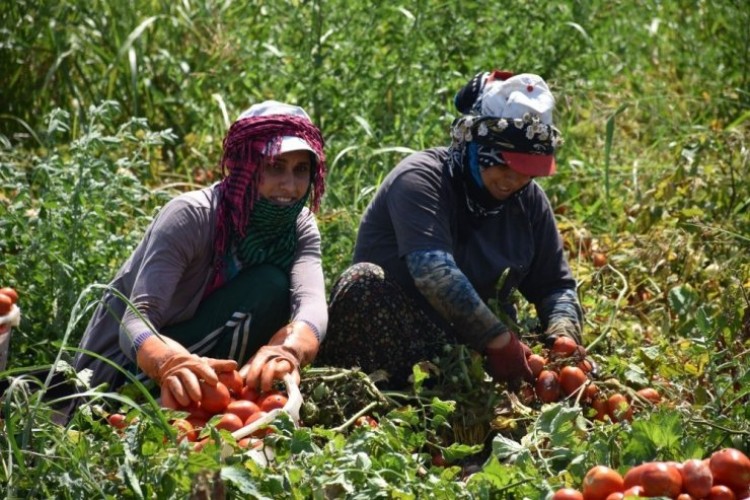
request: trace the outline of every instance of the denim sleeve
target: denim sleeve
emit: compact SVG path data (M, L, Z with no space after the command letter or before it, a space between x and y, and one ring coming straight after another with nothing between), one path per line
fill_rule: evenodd
M566 288L549 295L542 300L539 306L538 313L545 331L545 336L550 340L559 336L567 336L572 338L579 344L581 344L581 335L583 319L583 313L574 289Z
M489 341L508 330L508 327L499 320L482 300L465 275L458 267L452 255L448 252L437 250L412 251L405 258L407 266L417 288L437 312L450 323L462 340L481 353Z

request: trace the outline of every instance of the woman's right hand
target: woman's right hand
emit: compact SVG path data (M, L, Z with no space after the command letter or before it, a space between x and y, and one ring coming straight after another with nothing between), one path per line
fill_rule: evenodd
M218 383L217 373L236 370L237 366L236 361L201 357L191 353L180 344L166 337L151 336L144 341L137 353L137 363L140 368L161 387L163 404L171 408L174 402L183 407L187 406L192 402L197 402L203 399L199 383L203 382L213 387Z
M487 357L489 374L498 382L506 382L511 389L515 389L519 384L520 380L530 381L535 380L527 361L527 357L531 352L528 346L521 342L514 332L508 331L492 341L485 350ZM511 337L502 338L507 335Z

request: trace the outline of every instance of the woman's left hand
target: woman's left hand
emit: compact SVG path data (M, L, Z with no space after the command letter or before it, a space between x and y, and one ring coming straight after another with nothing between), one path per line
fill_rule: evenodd
M300 380L299 369L299 362L291 350L282 345L267 345L260 348L257 352L240 371L240 374L246 382L249 387L259 387L262 392L270 391L273 387L273 381L282 379L287 374L291 374L298 385Z
M281 379L287 374L291 374L297 384L300 380L300 368L313 360L317 353L319 346L319 340L312 328L305 321L296 321L281 328L272 336L267 345L260 348L257 352L239 372L244 379L247 386L258 388L262 391L268 391L272 389L274 380Z

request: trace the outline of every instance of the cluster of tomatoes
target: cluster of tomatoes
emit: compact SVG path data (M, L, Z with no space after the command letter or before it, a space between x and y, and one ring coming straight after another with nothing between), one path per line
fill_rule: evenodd
M608 467L599 465L590 469L584 479L581 491L570 488L563 488L554 493L551 500L619 500L632 497L661 497L679 500L745 500L750 499L750 459L741 451L731 448L725 448L714 453L707 459L690 459L683 462L649 462L630 468L623 477L620 473Z
M527 403L537 399L544 403L551 403L566 397L578 398L581 403L589 406L595 410L594 419L603 421L608 418L614 422L632 419L633 407L631 399L619 392L614 392L605 396L594 381L588 377L594 367L586 357L586 350L569 337L558 337L552 346L542 354L531 354L526 358L535 380L533 385L522 386L522 396ZM661 397L654 388L644 388L637 391L638 397L651 404L660 403Z
M276 409L284 408L288 400L286 394L277 390L259 393L253 388L245 385L244 380L236 370L218 374L219 382L213 387L201 382L202 400L197 403L192 403L186 408L170 398L166 400L162 399L162 407L187 412L186 418L175 418L170 423L178 431L178 440L185 440L196 443L195 450L201 450L210 438L201 436L209 423L217 429L222 429L233 432L251 424ZM257 430L252 434L239 440L237 445L245 448L261 446L261 440L269 431L267 428ZM126 425L123 416L110 415L108 422L117 428Z
M13 307L16 303L18 299L18 295L15 289L8 287L0 288L0 316L4 316L10 313Z

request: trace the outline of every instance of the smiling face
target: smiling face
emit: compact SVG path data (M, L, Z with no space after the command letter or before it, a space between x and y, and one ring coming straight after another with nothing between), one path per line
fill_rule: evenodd
M530 182L532 177L520 173L505 165L497 165L481 169L481 177L485 187L494 198L501 201L508 199L513 194L522 188Z
M259 193L261 197L277 205L291 205L300 200L306 193L310 184L312 164L310 152L303 150L281 153L275 157L274 163L263 162Z

